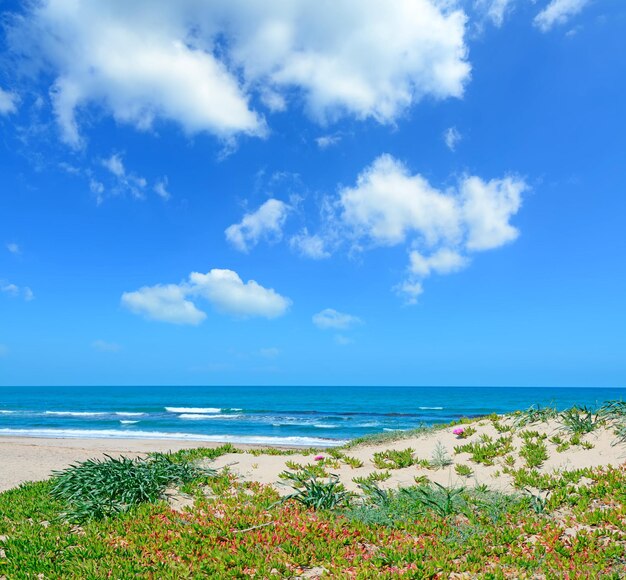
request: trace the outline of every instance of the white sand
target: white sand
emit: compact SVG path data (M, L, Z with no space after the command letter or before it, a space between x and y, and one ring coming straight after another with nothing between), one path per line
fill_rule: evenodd
M387 449L403 450L409 447L415 450L414 457L430 460L438 443L444 447L453 461L451 466L437 470L416 466L400 469L390 469L391 477L380 485L386 489L414 485L416 476L425 476L431 481L446 485L472 485L485 484L492 489L512 490L511 477L503 473L504 457L496 458L492 467L473 463L467 453L455 454L454 447L478 440L483 433L495 439L510 433L498 433L489 419L473 423L478 432L467 439L458 439L451 427L424 435L376 445L363 445L347 450L346 454L362 461L364 466L354 469L342 463L339 468L329 467L328 472L337 474L348 489L354 490L358 488L353 478L367 476L378 470L372 462L373 453ZM19 437L2 437L0 441L0 492L23 482L46 479L52 471L62 469L73 463L91 458L100 458L104 455L136 457L152 451L174 451L186 448L215 447L219 444L169 440L73 439L46 439ZM545 440L550 456L540 469L543 473L580 468L623 464L626 460L626 444L614 445L615 437L609 428L601 428L584 436L582 440L593 445L592 450L574 446L559 454L555 445ZM297 455L281 456L266 455L256 456L249 453L225 454L210 464L213 468L227 467L243 481L256 481L274 485L283 493L291 491L282 484L279 474L288 468L285 462L292 461L303 465L315 463L314 456ZM565 441L569 436L556 421L526 426L524 429L552 435L559 434ZM526 465L517 452L523 443L518 434L521 429L514 429L514 444L515 469ZM453 470L456 464L466 465L474 471L470 477L461 477ZM250 450L256 446L236 445L239 449ZM511 424L509 418L502 423ZM328 453L320 452L327 458Z

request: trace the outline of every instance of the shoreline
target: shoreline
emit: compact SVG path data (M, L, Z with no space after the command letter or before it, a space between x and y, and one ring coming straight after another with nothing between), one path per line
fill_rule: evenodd
M215 448L229 442L168 439L110 438L78 438L11 436L0 436L0 463L3 467L0 471L0 493L29 481L41 481L49 478L53 471L64 469L74 463L96 458L102 458L106 455L116 456L139 457L152 452L165 452L204 447ZM255 444L236 443L236 447L243 450L269 448L302 450L305 446Z

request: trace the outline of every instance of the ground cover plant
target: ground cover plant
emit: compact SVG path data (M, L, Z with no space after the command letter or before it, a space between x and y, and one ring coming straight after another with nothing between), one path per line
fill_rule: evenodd
M626 465L542 472L543 445L559 446L583 435L564 431L545 432L516 427L500 437L474 439L467 442L482 460L502 462L498 467L510 477L516 490L508 493L494 491L469 479L473 465L449 470L465 478L446 485L432 483L418 472L415 456L411 453L416 484L400 489L390 486L393 469L354 478L360 492L351 494L331 472L330 461L346 465L342 450L311 451L308 464L295 462L282 481L292 489L285 498L270 486L238 480L229 469L211 470L212 460L237 450L231 446L151 455L146 461L114 460L81 464L49 481L27 484L0 494L0 578L180 578L203 577L228 578L448 578L455 573L474 578L626 578ZM123 509L105 511L97 517L70 517L85 492L103 493L108 489L109 500L120 501ZM175 509L164 492L174 485L194 499L189 507ZM611 420L621 425L617 413Z

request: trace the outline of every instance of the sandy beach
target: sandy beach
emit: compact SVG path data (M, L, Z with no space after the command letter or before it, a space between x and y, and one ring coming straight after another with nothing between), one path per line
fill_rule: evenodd
M466 439L461 439L453 432L456 427L449 427L424 434L376 444L365 443L346 450L345 454L361 463L361 467L353 467L341 461L326 467L328 472L336 475L349 490L357 490L356 478L367 478L376 472L387 471L390 476L379 484L386 489L414 485L416 477L426 477L430 481L446 485L486 485L490 488L505 491L512 491L512 477L506 473L508 467L514 469L526 466L519 453L523 445L522 432L530 430L546 435L548 457L538 470L542 473L551 473L579 468L620 465L626 461L626 443L617 443L614 433L606 426L582 436L581 443L561 451L549 438L563 436L562 424L554 420L521 428L515 427L511 418L497 423L500 429L510 427L511 431L499 432L492 421L484 419L471 424L477 431ZM164 452L196 447L215 447L220 444L192 441L113 439L55 439L16 437L0 438L0 492L25 482L47 479L53 471L90 458L101 458L105 455L135 457L151 452ZM245 452L260 446L248 445L235 445L242 452L223 455L211 463L211 467L228 469L243 481L254 481L275 486L283 494L289 490L278 475L294 463L304 466L315 464L314 456L298 453L298 449L288 448L296 452L289 455L250 454ZM512 454L516 463L505 465L504 457L496 457L492 465L472 462L468 453L456 453L454 448L466 443L512 436ZM444 451L451 461L448 466L437 468L420 464L398 469L382 469L375 464L375 454L391 450L401 451L409 448L413 450L413 456L425 464L430 461L437 448ZM471 469L471 475L459 475L457 468L461 464ZM330 460L329 451L321 451L320 455Z
M220 444L200 443L196 441L113 439L78 439L11 437L1 437L0 442L0 492L9 489L27 481L37 481L47 479L53 471L65 468L71 464L93 458L101 458L105 455L117 456L138 457L150 452L164 452L197 447L215 447Z

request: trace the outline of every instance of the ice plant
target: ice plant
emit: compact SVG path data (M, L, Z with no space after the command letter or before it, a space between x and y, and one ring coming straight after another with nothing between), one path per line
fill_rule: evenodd
M459 437L463 435L464 431L464 429L460 427L453 429L453 434Z
M315 461L320 461L324 459L324 456L322 455L316 455L314 458Z

